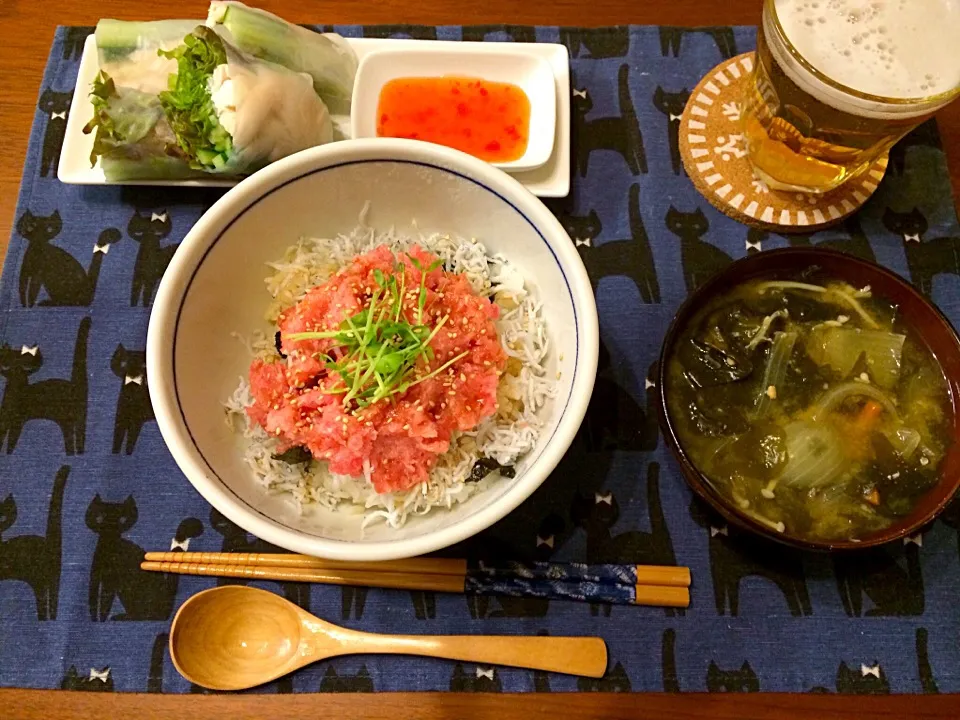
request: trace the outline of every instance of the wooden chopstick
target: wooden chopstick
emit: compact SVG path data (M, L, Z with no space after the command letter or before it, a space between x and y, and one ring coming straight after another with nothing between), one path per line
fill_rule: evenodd
M184 563L201 563L215 565L240 565L252 567L277 567L331 570L369 570L374 572L395 573L417 573L462 576L466 574L468 564L466 560L441 558L421 557L381 562L365 562L329 560L298 554L235 553L223 552L146 552L145 561Z
M464 559L422 557L380 562L337 561L296 554L235 553L219 552L178 552L149 552L144 556L147 562L198 563L209 565L310 569L328 571L368 571L376 573L395 573L464 576L477 574L492 577L504 577L548 578L569 581L618 582L625 584L677 587L689 587L691 583L690 568L677 566L619 565L590 565L541 562L524 563L516 562L487 562L471 563Z
M629 584L586 580L466 573L462 575L418 572L390 572L368 569L371 564L363 564L362 569L297 567L261 564L249 565L181 561L193 554L174 552L174 561L147 560L140 565L143 570L195 575L229 577L287 582L301 582L439 592L567 599L604 603L649 605L669 607L688 607L690 598L688 588L662 585L650 585L637 582ZM150 552L149 557L167 554Z

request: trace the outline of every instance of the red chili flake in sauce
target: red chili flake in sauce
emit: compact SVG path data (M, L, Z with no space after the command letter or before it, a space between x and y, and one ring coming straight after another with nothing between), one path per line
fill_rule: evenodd
M379 98L377 136L421 139L461 150L489 162L507 162L518 159L524 154L529 140L530 102L523 90L514 84L459 77L426 78L409 77L394 79L383 86Z

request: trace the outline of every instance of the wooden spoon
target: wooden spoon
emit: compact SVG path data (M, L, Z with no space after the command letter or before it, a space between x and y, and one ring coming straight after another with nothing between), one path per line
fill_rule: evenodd
M602 639L585 637L445 636L382 635L349 630L321 620L275 594L247 586L224 586L203 591L189 598L178 610L170 630L170 652L174 667L190 682L213 690L240 690L266 683L316 661L342 655L365 653L407 654L542 670L599 678L605 673L607 662L606 646Z

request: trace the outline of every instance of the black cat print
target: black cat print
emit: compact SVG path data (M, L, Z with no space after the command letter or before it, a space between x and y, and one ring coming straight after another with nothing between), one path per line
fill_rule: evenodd
M681 46L685 37L692 35L706 35L712 39L722 59L731 59L737 54L737 50L734 36L733 27L704 27L695 29L679 27L661 26L659 32L661 54L665 57L670 56L676 58L681 56Z
M623 158L631 174L635 176L648 171L646 158L640 126L630 91L630 66L625 63L619 67L617 85L619 116L586 119L593 108L593 102L588 89L574 88L573 93L574 118L572 128L576 170L580 177L586 177L591 156L596 151L614 151Z
M569 214L564 207L567 203L554 202L551 206L575 244L588 271L595 293L601 281L607 277L624 276L633 281L643 303L661 303L660 288L650 244L642 219L640 203L640 185L634 182L628 191L627 202L630 238L596 242L603 228L597 211L593 210L584 215Z
M209 517L211 528L223 538L220 548L220 552L269 553L285 552L279 548L252 536L218 512L215 508L211 508ZM286 583L278 582L286 599L309 611L310 586L306 584L293 582ZM232 578L217 578L217 585L246 584L245 581ZM365 591L360 602L359 613L362 614ZM357 595L350 594L351 603L356 602Z
M671 158L671 164L674 175L679 175L684 172L679 147L679 131L681 117L690 95L690 91L686 89L676 92L666 92L659 85L654 93L653 102L655 107L662 113L667 116L667 142Z
M531 43L536 42L536 34L534 26L501 25L473 25L464 27L462 31L462 41L475 42L504 37L513 42Z
M135 261L131 289L130 305L146 307L151 304L158 284L180 243L163 245L163 241L168 237L172 229L172 222L168 212L141 211L137 209L128 224L127 231L130 238L140 245Z
M38 108L41 114L46 117L46 127L43 140L39 177L45 177L56 174L62 147L65 136L70 103L73 96L73 92L56 92L48 87L42 93L38 104Z
M10 537L8 531L15 525L18 515L18 508L14 497L11 493L0 504L0 581L17 581L25 583L32 589L36 602L37 620L57 620L62 559L63 510L66 485L70 470L70 466L62 466L54 478L47 515L45 536L21 535Z
M155 419L149 395L146 367L146 355L144 351L129 351L120 343L111 360L111 370L121 381L116 408L112 453L117 454L123 452L128 455L133 454L136 443L144 424Z
M45 360L39 346L23 345L19 348L4 345L0 346L0 373L6 380L0 407L0 450L5 446L7 454L14 453L26 423L36 420L51 420L58 425L63 436L64 451L66 455L82 454L85 448L88 386L87 371L87 347L91 324L90 316L81 320L77 333L70 377L31 381L30 376L40 370Z
M88 528L98 536L91 563L88 590L88 603L91 620L101 622L109 620L168 620L172 615L179 582L179 575L146 572L139 568L145 553L143 548L123 536L135 526L139 518L138 507L132 495L120 502L105 502L97 493L87 508L85 521ZM188 518L180 523L171 542L171 550L186 551L190 541L203 533L202 522L193 518ZM111 614L118 599L123 611Z
M603 28L580 28L564 27L560 29L560 41L566 45L572 58L582 57L597 60L597 59L625 57L628 53L630 44L630 32L628 26L614 26Z
M17 222L17 233L27 241L27 248L24 254L19 276L19 295L21 304L25 307L42 306L90 306L93 301L102 264L111 246L123 238L118 229L110 228L102 231L93 244L92 255L86 270L70 252L50 243L62 231L62 221L58 210L48 216L37 216L27 210Z
M681 212L671 205L666 213L665 222L668 230L679 238L681 246L681 257L687 293L691 293L695 290L712 275L721 270L732 262L732 258L725 252L702 238L709 231L709 221L699 207L691 212Z
M906 212L896 211L889 207L884 210L882 219L884 227L902 239L911 281L920 291L929 296L933 293L935 279L942 274L960 275L960 236L926 238L929 227L926 217L916 207Z

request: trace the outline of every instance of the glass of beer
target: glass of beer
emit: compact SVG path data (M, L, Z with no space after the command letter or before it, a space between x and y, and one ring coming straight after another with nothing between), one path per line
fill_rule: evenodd
M900 138L960 95L960 0L765 0L754 72L742 114L747 153L756 175L772 188L810 193L827 193L865 171Z

